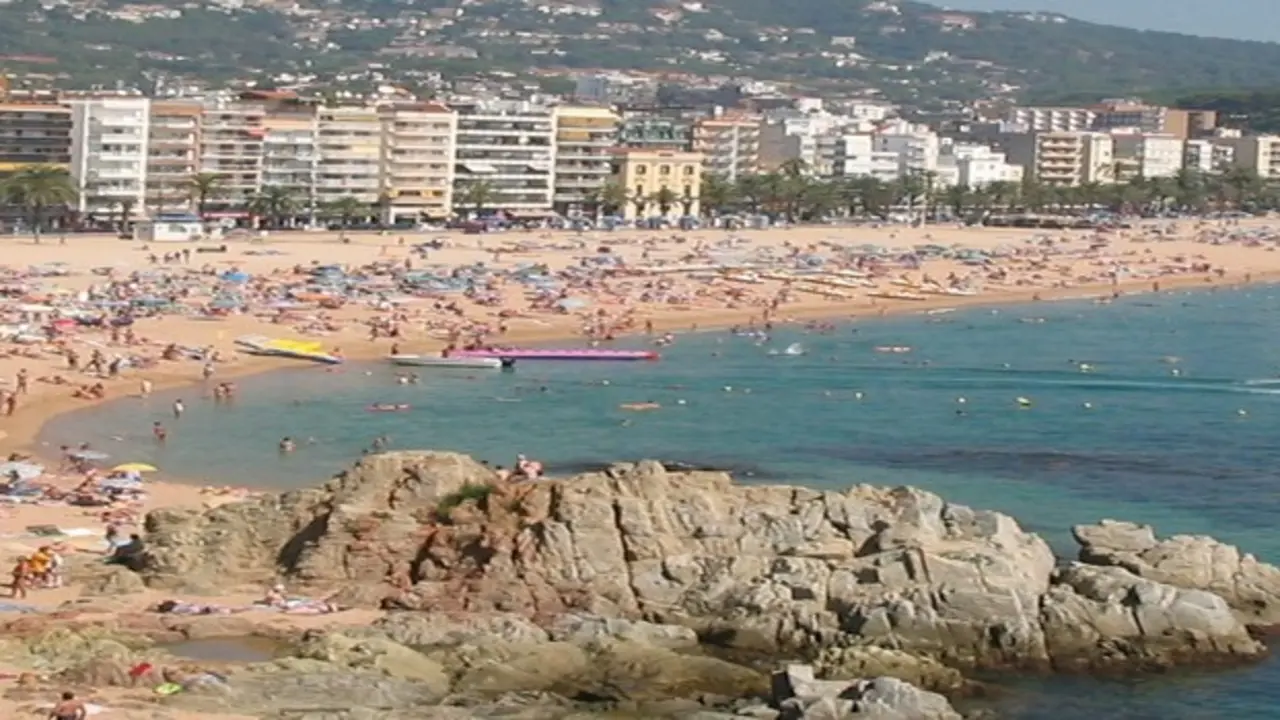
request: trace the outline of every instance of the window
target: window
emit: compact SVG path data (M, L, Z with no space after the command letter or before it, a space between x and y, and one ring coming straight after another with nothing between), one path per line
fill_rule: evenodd
M664 176L671 175L671 165L659 165L659 174Z
M694 175L695 169L692 165L684 166L683 173L686 176L690 176Z
M635 173L637 175L645 175L647 172L647 166L642 164L636 166Z
M644 185L638 183L635 188L635 195L639 197L646 195Z

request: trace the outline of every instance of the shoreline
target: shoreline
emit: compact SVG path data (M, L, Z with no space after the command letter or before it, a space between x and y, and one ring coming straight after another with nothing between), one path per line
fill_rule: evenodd
M1155 281L1148 279L1053 288L1032 288L966 296L939 296L920 301L860 299L850 301L801 303L781 308L774 325L816 321L849 322L861 319L899 316L948 309L977 309L1084 300L1106 300L1114 296L1129 297L1184 290L1219 290L1280 283L1280 270L1261 273L1226 273L1222 278L1203 275L1167 276ZM75 412L92 411L108 403L142 397L135 391L89 401L68 396L43 398L24 408L16 433L10 421L0 427L0 453L27 453L47 463L60 461L47 444L38 441L49 424L61 416ZM714 332L759 320L759 307L730 310L691 310L683 317L662 316L653 319L654 333ZM296 360L239 354L233 362L219 368L215 381L237 380L276 371L306 367ZM503 344L520 345L558 341L582 342L582 336L573 329L574 316L567 315L570 325L548 323L545 327L518 327L501 338ZM152 393L189 388L203 390L207 383L194 367L188 372L173 370L145 375L153 384ZM386 357L389 339L344 346L344 363L373 362ZM163 478L148 483L152 487L179 487L186 490L209 482L161 474ZM414 338L400 341L411 350L437 351L446 346L444 340ZM108 389L120 390L138 382L139 375L132 374L109 382ZM643 331L620 336L626 338L643 337ZM250 491L272 490L254 486L243 486ZM1159 282L1159 290L1153 289L1152 282Z

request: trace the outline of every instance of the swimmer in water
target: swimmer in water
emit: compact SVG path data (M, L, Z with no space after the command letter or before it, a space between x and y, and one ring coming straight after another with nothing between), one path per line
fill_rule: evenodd
M291 453L296 449L296 445L291 437L286 436L279 441L278 447L280 453Z

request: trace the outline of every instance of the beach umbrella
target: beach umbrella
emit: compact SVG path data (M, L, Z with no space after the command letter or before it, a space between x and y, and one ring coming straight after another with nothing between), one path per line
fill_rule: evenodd
M112 468L112 472L126 472L141 473L156 472L157 468L148 464L135 462L122 464Z
M94 450L83 450L70 453L70 457L74 459L93 461L104 460L110 457L108 453Z
M43 474L44 470L43 466L32 463L24 462L5 462L0 465L0 478L7 479L12 479L16 478L19 481L28 481L36 478Z

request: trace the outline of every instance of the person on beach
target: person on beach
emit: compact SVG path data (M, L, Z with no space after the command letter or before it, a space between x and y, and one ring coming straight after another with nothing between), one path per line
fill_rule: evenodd
M140 381L140 394L144 397L149 397L153 389L153 385L151 381L145 378Z
M54 705L48 716L48 720L84 720L87 716L87 709L84 703L76 698L73 692L67 691L62 693L60 701Z
M152 432L157 441L162 443L167 440L167 431L163 424L156 420L153 424Z
M181 398L174 401L172 409L175 419L180 419L185 411L185 406Z
M11 598L18 599L25 599L27 596L27 591L30 579L30 566L26 557L20 557L15 564L11 572L11 582L10 586Z
M22 368L17 372L16 379L16 393L21 394L28 394L29 390L29 374L26 368Z

